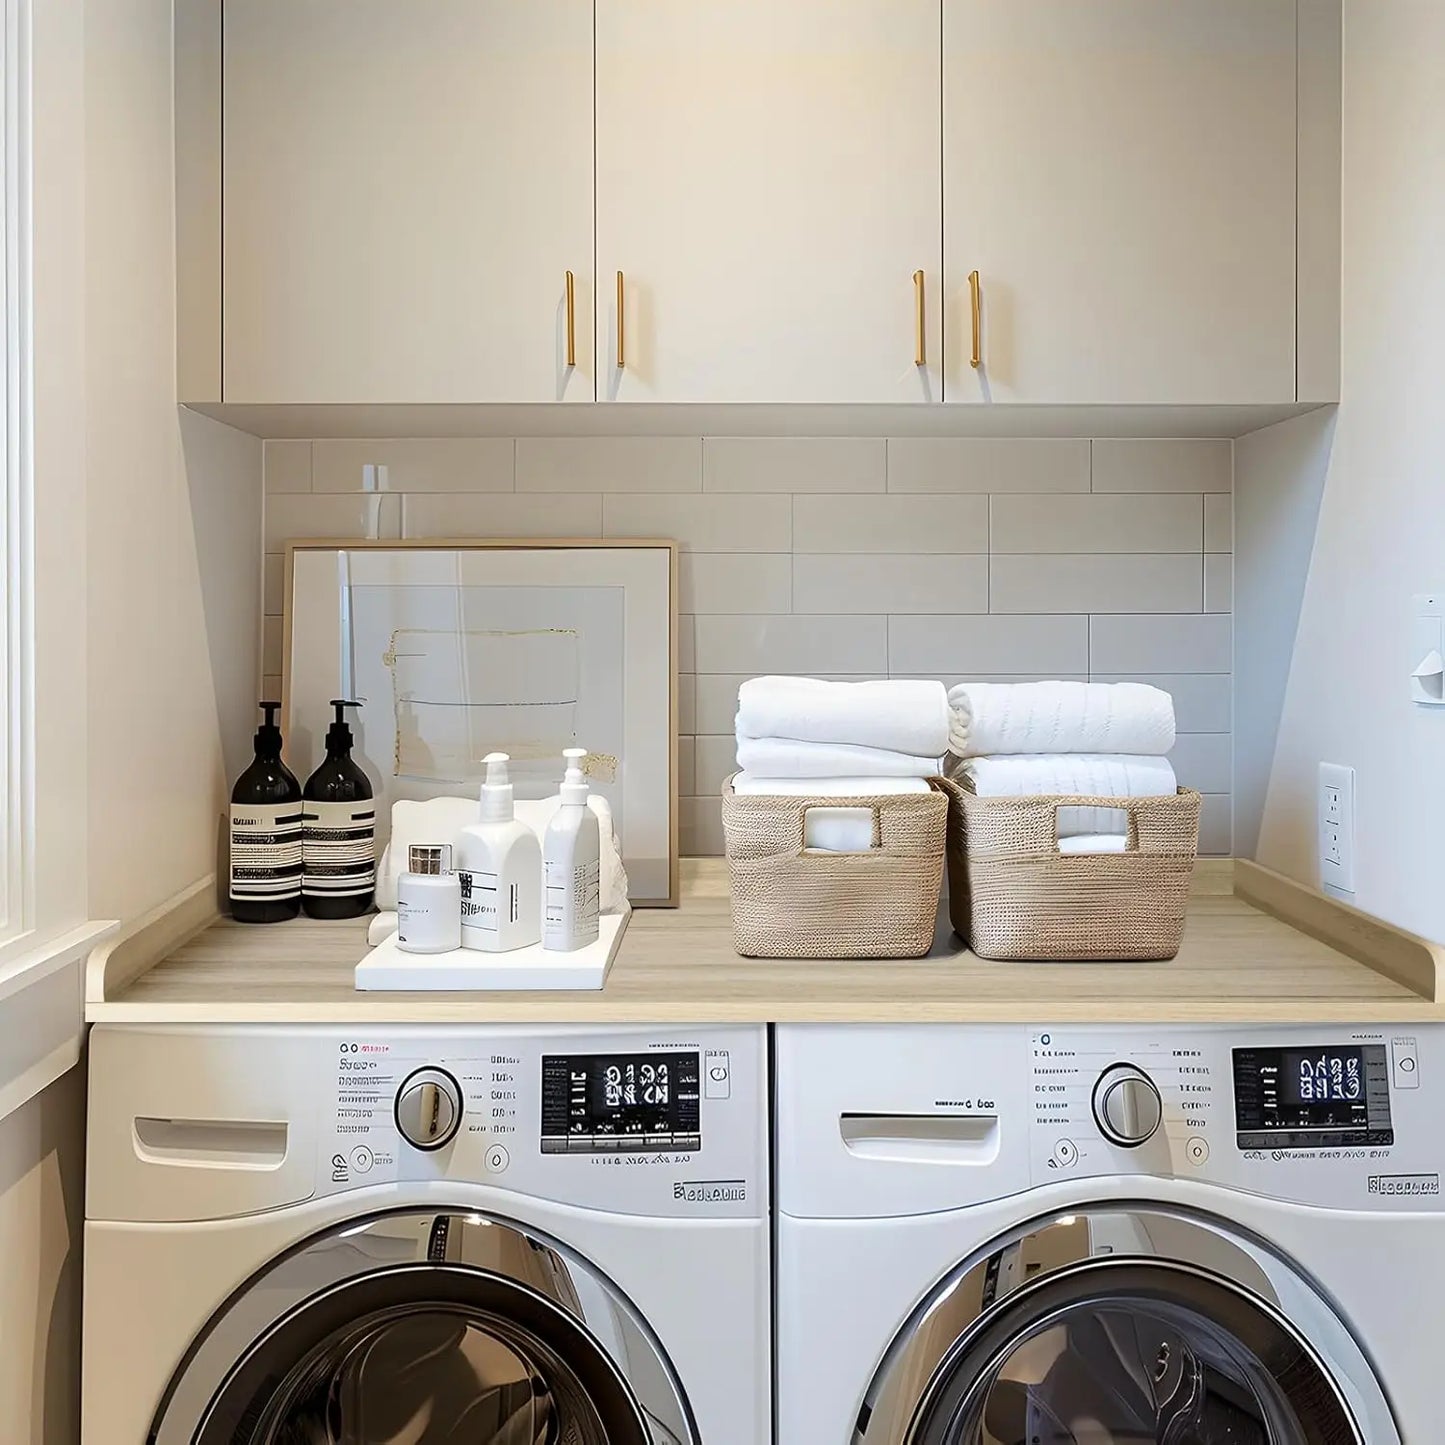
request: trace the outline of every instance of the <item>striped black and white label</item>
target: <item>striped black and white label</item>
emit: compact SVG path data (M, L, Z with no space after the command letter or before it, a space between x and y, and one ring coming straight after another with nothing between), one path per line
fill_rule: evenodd
M304 803L305 815L302 892L307 897L328 898L354 897L371 892L375 885L375 809L372 800L353 802L320 802L308 800Z
M244 901L285 901L301 896L303 865L303 805L299 802L261 805L232 805L230 813L230 899Z

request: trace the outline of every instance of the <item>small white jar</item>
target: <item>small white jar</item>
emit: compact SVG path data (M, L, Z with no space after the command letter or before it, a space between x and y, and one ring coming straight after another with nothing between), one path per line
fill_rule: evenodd
M446 844L410 845L408 852L408 870L398 878L398 918L397 947L406 953L435 954L461 948L461 889L459 876L451 870L451 846Z

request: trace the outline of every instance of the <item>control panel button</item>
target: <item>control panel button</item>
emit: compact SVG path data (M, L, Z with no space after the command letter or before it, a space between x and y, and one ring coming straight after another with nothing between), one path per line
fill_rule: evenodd
M1093 1094L1094 1115L1101 1132L1111 1143L1128 1148L1139 1147L1153 1137L1162 1122L1162 1101L1157 1087L1143 1071L1132 1065L1118 1064L1106 1070L1096 1083Z
M365 1174L370 1172L374 1164L374 1157L370 1149L363 1146L359 1146L351 1151L350 1160L352 1168L359 1174Z
M503 1145L493 1145L487 1151L484 1157L484 1164L487 1171L496 1174L504 1172L510 1164L510 1156L508 1151Z
M462 1115L462 1097L460 1087L451 1075L438 1068L424 1068L415 1071L403 1081L395 1102L395 1122L402 1137L415 1148L425 1151L439 1150L450 1142L459 1128Z
M1419 1067L1417 1041L1414 1037L1393 1038L1390 1045L1393 1068L1393 1081L1396 1089L1415 1089L1419 1087Z
M1078 1160L1078 1148L1072 1140L1066 1138L1058 1140L1053 1151L1053 1159L1060 1168L1071 1168Z
M725 1099L730 1097L730 1056L726 1051L706 1053L704 1064L704 1097L712 1099Z
M1205 1163L1209 1157L1209 1144L1203 1137L1196 1136L1190 1138L1186 1144L1185 1151L1188 1161L1197 1166Z

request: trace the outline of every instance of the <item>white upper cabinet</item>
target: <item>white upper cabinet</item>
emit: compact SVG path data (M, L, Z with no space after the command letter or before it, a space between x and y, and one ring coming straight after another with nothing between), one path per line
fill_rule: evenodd
M947 391L948 400L1049 403L1275 403L1295 400L1296 272L1296 0L944 0L944 152ZM970 272L979 272L982 366L973 367Z
M940 0L597 0L597 152L598 398L698 402L909 402L942 398Z
M225 402L492 402L593 400L593 8L591 0L424 0L227 0L224 7L222 392ZM569 270L575 366L567 366Z

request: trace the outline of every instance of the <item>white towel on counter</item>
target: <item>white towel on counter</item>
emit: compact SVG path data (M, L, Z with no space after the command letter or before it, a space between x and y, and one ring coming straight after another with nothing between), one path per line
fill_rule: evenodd
M949 750L961 757L1072 753L1164 756L1175 742L1175 719L1172 697L1161 689L1138 683L1107 684L1053 681L1023 684L962 683L947 693L950 710Z
M840 743L811 742L786 738L765 737L761 738L739 737L737 744L737 764L740 769L755 776L775 778L886 777L921 778L939 773L940 756L922 756L878 748Z
M952 771L955 777L967 780L979 796L990 797L1053 795L1119 798L1173 796L1177 791L1177 778L1167 759L1161 757L1082 754L1027 754L972 758L956 763ZM1060 837L1127 833L1127 815L1117 808L1068 806L1060 810Z
M1059 852L1064 855L1088 855L1121 854L1127 851L1127 837L1123 834L1087 834L1072 836L1061 836L1058 841Z
M733 791L738 795L844 797L890 796L927 793L932 790L923 778L877 777L781 778L763 777L747 772L739 772L732 780Z
M946 691L939 681L910 680L839 683L804 677L766 676L746 680L739 689L736 729L737 738L772 738L879 748L890 752L937 757L947 750L950 718Z

